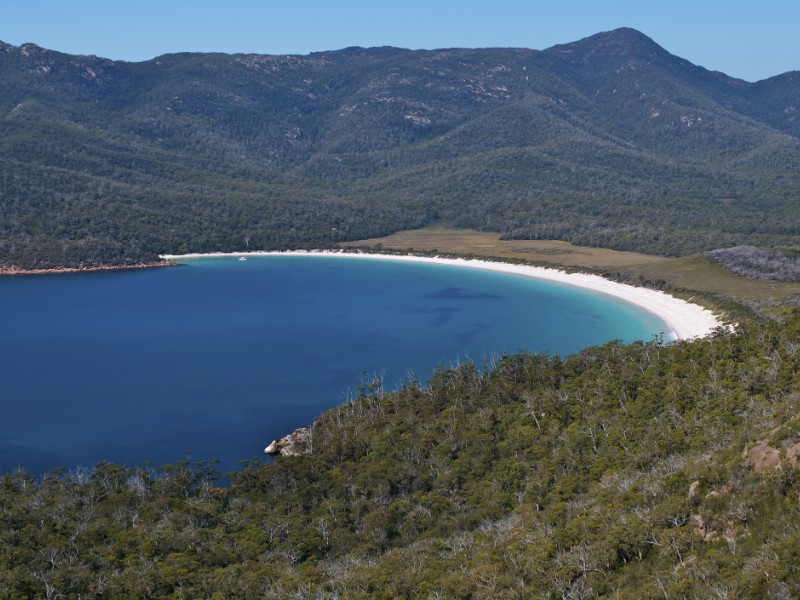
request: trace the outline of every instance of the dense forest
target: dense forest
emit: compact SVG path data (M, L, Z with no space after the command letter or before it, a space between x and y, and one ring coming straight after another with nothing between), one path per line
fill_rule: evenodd
M322 247L435 223L501 232L508 238L561 239L581 244L676 255L745 244L767 246L793 244L800 222L800 79L795 71L752 84L711 72L672 55L638 31L620 29L542 51L511 49L412 51L393 48L355 48L297 56L174 54L139 63L116 62L93 56L72 56L30 45L0 47L0 267L33 268L147 262L164 253Z
M157 469L107 464L35 478L20 470L0 478L0 597L9 598L350 598L786 598L800 597L800 481L796 459L800 450L800 313L781 322L749 322L695 342L608 344L565 357L522 354L503 356L486 365L462 364L438 370L427 385L409 379L397 392L385 392L380 381L367 382L353 400L322 415L311 428L311 453L264 464L252 463L229 475L230 486L218 487L213 464L184 462Z

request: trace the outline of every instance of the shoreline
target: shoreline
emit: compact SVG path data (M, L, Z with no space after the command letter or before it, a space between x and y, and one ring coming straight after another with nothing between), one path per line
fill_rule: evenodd
M688 340L706 337L724 324L716 315L706 308L660 291L615 282L596 275L577 272L569 273L560 269L475 259L428 257L409 255L380 254L322 250L312 251L266 251L173 255L161 255L162 259L177 262L184 259L219 258L257 256L323 256L416 262L494 271L531 277L578 287L587 290L606 294L644 309L662 320L671 331L665 333L675 340Z
M107 271L128 270L165 267L175 266L179 263L166 259L161 261L149 263L140 263L128 265L101 265L86 267L62 267L35 269L22 269L15 267L0 267L0 277L11 276L50 275Z

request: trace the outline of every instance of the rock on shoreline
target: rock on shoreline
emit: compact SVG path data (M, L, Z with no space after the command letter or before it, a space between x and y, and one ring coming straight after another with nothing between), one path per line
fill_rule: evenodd
M298 456L312 453L312 427L300 428L278 440L274 440L264 449L264 453L270 455L293 456Z

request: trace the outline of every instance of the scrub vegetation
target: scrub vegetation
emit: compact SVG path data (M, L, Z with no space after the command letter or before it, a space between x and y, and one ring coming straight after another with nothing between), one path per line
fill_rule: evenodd
M750 246L738 246L732 248L710 251L705 254L712 260L721 264L734 273L752 279L775 281L796 282L800 281L800 249L776 249L772 250Z

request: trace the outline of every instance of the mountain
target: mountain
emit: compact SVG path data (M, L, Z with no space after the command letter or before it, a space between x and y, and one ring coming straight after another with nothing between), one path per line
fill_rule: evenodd
M138 64L62 54L30 44L0 46L0 265L26 267L122 264L153 259L158 253L323 246L438 222L502 232L508 237L563 239L578 243L675 255L739 244L793 244L800 224L800 119L800 77L794 72L752 84L707 70L674 56L634 29L620 29L545 50L505 49L413 51L394 48L355 48L297 56L172 54Z

